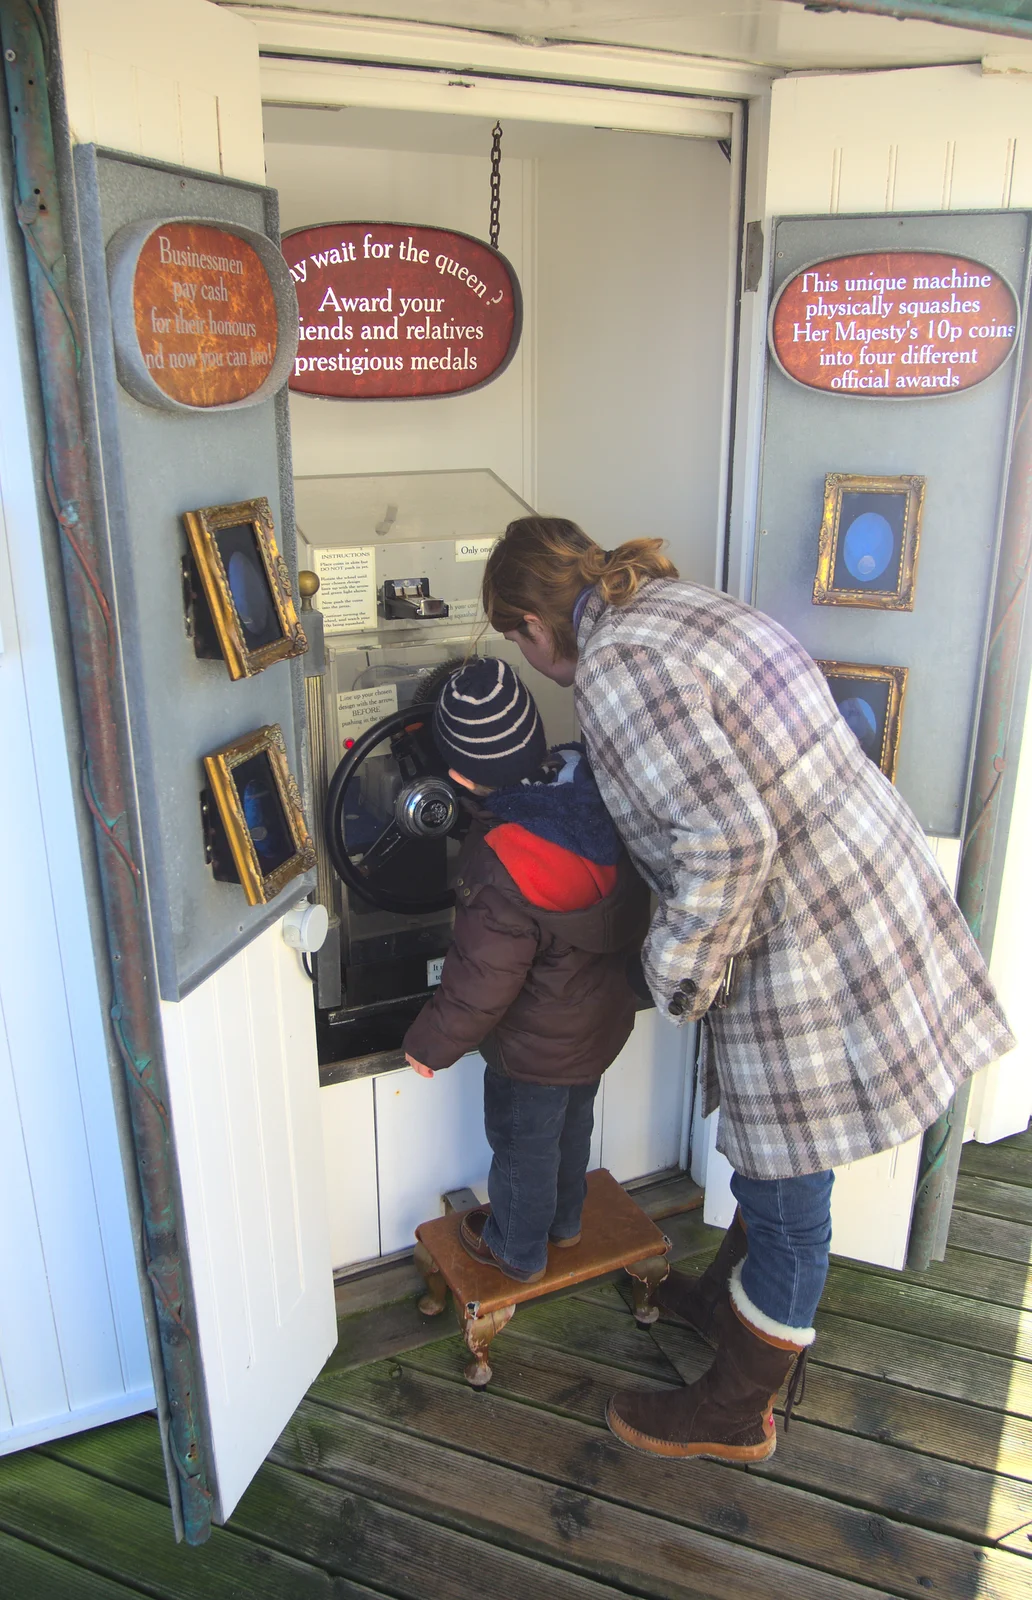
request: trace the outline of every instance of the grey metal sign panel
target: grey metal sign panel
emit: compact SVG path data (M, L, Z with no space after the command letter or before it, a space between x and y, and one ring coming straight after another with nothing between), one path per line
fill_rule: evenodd
M76 187L104 507L108 522L151 913L162 998L179 1000L278 917L311 887L312 875L296 879L270 904L249 907L239 885L216 882L205 860L200 805L204 755L269 722L282 725L292 769L301 782L303 661L279 662L253 677L231 682L224 661L198 659L185 626L180 563L187 551L182 512L264 496L270 501L280 549L291 572L296 568L286 390L253 406L205 412L162 411L138 401L117 381L104 250L115 233L140 219L189 215L217 219L278 239L275 192L84 147L75 152Z
M896 783L927 831L950 837L960 833L1006 474L1018 362L1012 359L984 383L960 393L895 401L808 389L787 377L769 356L753 596L753 604L786 626L815 658L909 668ZM888 476L919 475L927 479L914 608L910 613L813 604L812 597L826 477L830 473ZM1024 212L780 219L774 232L772 296L806 264L868 250L943 251L985 262L1013 284L1024 302L1028 272L1029 216Z

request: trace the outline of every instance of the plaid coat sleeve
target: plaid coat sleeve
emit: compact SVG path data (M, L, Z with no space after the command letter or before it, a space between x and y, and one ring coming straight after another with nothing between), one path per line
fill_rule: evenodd
M593 652L587 670L578 680L577 706L592 761L611 810L633 855L636 829L666 836L666 866L653 874L659 904L643 949L643 964L650 988L664 1011L681 983L695 984L695 992L686 994L685 1020L703 1015L715 996L728 956L742 948L772 867L778 843L776 830L745 767L714 717L706 689L690 668L654 648L622 642Z

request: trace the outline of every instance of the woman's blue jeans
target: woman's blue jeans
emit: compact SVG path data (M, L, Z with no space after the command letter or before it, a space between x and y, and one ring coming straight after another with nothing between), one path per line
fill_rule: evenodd
M747 1231L748 1253L742 1268L742 1289L756 1308L775 1321L790 1328L810 1328L827 1278L831 1230L830 1204L834 1175L830 1170L805 1176L770 1180L750 1179L735 1171L730 1184Z
M487 1064L484 1081L485 1130L493 1155L488 1184L491 1213L482 1233L485 1243L518 1278L538 1272L546 1263L549 1238L572 1238L580 1229L593 1125L593 1107L600 1083L562 1087L515 1080Z

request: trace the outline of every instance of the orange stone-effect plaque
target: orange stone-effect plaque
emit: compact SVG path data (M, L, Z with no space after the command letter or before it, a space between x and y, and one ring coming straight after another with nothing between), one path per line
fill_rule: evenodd
M1018 302L1012 289L997 271L977 261L944 253L887 251L829 258L800 271L781 288L771 314L770 342L778 363L788 376L812 389L877 398L926 398L956 393L979 384L1000 368L1016 346L1019 323Z
M181 404L199 408L227 405L253 395L267 380L277 353L278 325L276 301L269 273L250 243L236 235L209 225L172 222L158 226L140 249L133 282L133 310L138 344L147 372L164 394Z

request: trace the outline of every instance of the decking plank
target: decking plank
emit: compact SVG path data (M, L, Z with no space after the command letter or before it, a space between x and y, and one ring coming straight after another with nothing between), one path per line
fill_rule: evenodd
M873 1600L873 1594L901 1593L859 1584L593 1495L593 1475L614 1442L590 1427L583 1442L583 1490L502 1466L386 1426L381 1416L369 1422L352 1413L347 1428L328 1406L304 1401L272 1453L279 1463L462 1529L525 1550L656 1600L683 1600L686 1591L711 1600L770 1600L771 1594L790 1595L796 1600ZM1018 1600L1007 1563L1028 1575L1023 1561L1010 1555L994 1557L985 1594L995 1600ZM453 1411L468 1431L479 1430L478 1403L497 1404L471 1391L464 1412ZM655 1467L621 1450L621 1460L628 1472ZM550 1470L555 1448L548 1446L540 1470ZM362 1373L339 1374L339 1382L361 1382ZM684 1508L684 1477L672 1496ZM734 1518L726 1520L723 1532L739 1532Z
M402 1429L409 1443L394 1446L395 1459L403 1449L409 1483L413 1464L426 1484L440 1448L477 1455L452 1457L438 1471L479 1483L481 1496L493 1485L500 1497L509 1470L521 1475L536 1473L565 1492L588 1494L668 1522L667 1540L674 1524L704 1535L727 1536L786 1561L816 1566L838 1578L872 1584L920 1600L930 1586L945 1600L966 1600L986 1578L1004 1595L1027 1581L1027 1569L957 1539L778 1481L752 1469L746 1473L704 1460L672 1462L633 1453L598 1427L546 1414L508 1400L470 1393L463 1406L453 1384L424 1373L379 1364L320 1384L319 1399L347 1409L355 1423L348 1430L305 1413L320 1447L343 1438L347 1455L375 1465L383 1456L382 1432L387 1428ZM951 1508L970 1522L976 1511L946 1486L943 1465L935 1463L934 1483L914 1472L908 1489L904 1473L886 1474L886 1507L896 1498L928 1521L948 1520ZM1001 1537L1026 1518L1027 1492L1020 1511L998 1524ZM982 1503L988 1514L991 1500L991 1481ZM832 1482L845 1463L832 1462ZM802 1431L819 1436L823 1430L810 1426ZM311 1434L298 1439L311 1450ZM803 1454L793 1439L787 1450Z
M789 1430L779 1429L778 1450L771 1461L749 1470L811 1493L886 1513L889 1517L980 1542L995 1542L1032 1517L1032 1483L947 1461L837 1429L813 1418L820 1405L811 1407L808 1419L797 1413ZM573 1363L550 1387L546 1374L535 1370L527 1384L524 1352L517 1352L513 1361L501 1348L490 1394L525 1406L529 1400L596 1427L605 1426L605 1402L613 1390L610 1371L603 1369L601 1379L590 1362ZM425 1358L418 1364L418 1373L438 1381L459 1382L460 1367L447 1365L446 1347L436 1346L434 1366ZM332 1382L314 1390L314 1399L337 1404L353 1390ZM706 1358L685 1365L685 1380L690 1381L706 1368ZM576 1381L576 1418L562 1397L570 1391ZM415 1433L426 1434L423 1417L412 1424ZM822 1374L814 1374L813 1389L820 1390ZM549 1427L547 1417L527 1426ZM359 1374L382 1372L378 1365ZM625 1379L615 1387L633 1387ZM660 1387L646 1380L645 1389Z
M960 1173L955 1194L955 1208L985 1216L996 1217L1020 1223L1032 1223L1032 1191L1026 1188L978 1176Z
M952 1216L949 1238L949 1246L965 1251L1017 1262L1027 1267L1032 1261L1032 1222L1024 1224L998 1218L986 1219L973 1212L955 1209Z
M217 1527L200 1550L174 1544L168 1503L135 1493L36 1450L0 1459L0 1530L40 1545L73 1564L79 1564L160 1600L299 1600L374 1600L369 1588L341 1582L320 1569ZM112 1455L113 1437L128 1423L97 1431L105 1436L97 1453ZM151 1423L154 1435L148 1460L158 1448L156 1424Z
M861 1275L885 1278L892 1282L904 1283L988 1302L994 1305L1022 1310L1032 1310L1032 1277L1028 1265L950 1245L942 1262L933 1262L926 1271L897 1271L891 1268L835 1258L835 1265Z
M66 1560L21 1539L0 1532L0 1577L5 1595L11 1600L132 1600L138 1591Z
M1017 1143L1008 1140L990 1144L969 1142L964 1145L960 1163L960 1171L967 1176L975 1176L1032 1189L1032 1153Z
M813 1493L884 1513L892 1518L981 1542L993 1542L1032 1518L1032 1485L908 1450L817 1424L797 1414L787 1435L783 1428L774 1459L749 1470ZM499 1349L491 1393L512 1402L550 1405L550 1409L573 1417L567 1394L573 1392L577 1420L603 1427L606 1400L613 1390L612 1374L604 1368L600 1377L590 1362L572 1363L549 1384L549 1373L540 1369L526 1376L525 1354ZM454 1383L461 1369L446 1362L446 1347L436 1346L434 1366L425 1357L418 1365L419 1373ZM350 1386L319 1385L313 1397L333 1403L350 1394ZM690 1381L706 1368L706 1357L685 1367L685 1380ZM420 1434L427 1432L422 1418L410 1425ZM819 1390L821 1374L814 1373L813 1388ZM547 1418L532 1425L548 1427ZM659 1386L645 1382L646 1390Z
M463 1533L439 1527L371 1499L266 1463L242 1498L223 1535L256 1552L258 1562L288 1563L288 1573L299 1563L318 1572L333 1600L378 1600L383 1591L406 1600L467 1600L481 1582L489 1592L513 1600L541 1596L543 1600L615 1600L612 1589L561 1572L556 1575L531 1559L483 1543ZM135 1422L60 1442L63 1455L87 1472L121 1488L138 1484L151 1494L161 1489L162 1473L148 1433ZM286 1587L272 1591L281 1600L307 1595L307 1589ZM231 1591L234 1600L251 1600L252 1592L242 1584ZM222 1590L200 1588L201 1595L222 1600ZM211 1543L199 1553L202 1564Z

